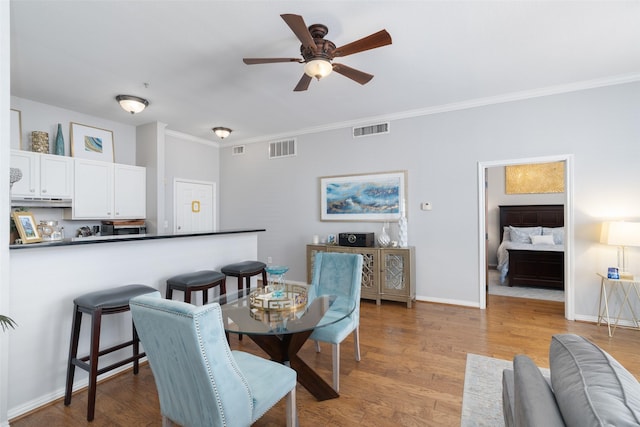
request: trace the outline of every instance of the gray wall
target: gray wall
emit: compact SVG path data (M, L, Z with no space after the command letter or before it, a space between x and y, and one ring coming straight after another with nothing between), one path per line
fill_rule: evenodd
M637 189L640 173L636 165L640 149L640 122L637 115L640 108L640 83L631 83L393 121L390 134L358 139L351 139L350 129L336 130L298 136L298 157L271 160L267 158L267 142L247 145L245 156L232 156L230 146L221 150L221 228L263 227L268 230L259 238L259 257L290 266L288 279L306 281L305 247L312 235L353 231L380 231L380 223L320 222L319 217L319 176L377 172L404 169L408 171L409 244L416 247L417 269L417 294L419 299L478 306L479 296L478 188L477 175L478 162L574 154L575 286L576 318L593 319L597 314L599 282L595 274L615 261L615 249L597 243L601 220L615 218L640 219L640 200ZM418 210L421 201L432 202L433 211ZM640 269L640 258L634 249L630 263Z
M174 132L167 132L166 136L165 155L166 166L165 171L166 184L165 189L165 212L168 223L167 232L172 233L174 225L174 202L173 187L174 179L179 178L198 181L203 181L216 183L216 190L218 190L220 180L219 167L219 149L215 144L210 142L207 144L194 138ZM216 213L215 217L218 218L220 214ZM217 227L218 223L213 225Z

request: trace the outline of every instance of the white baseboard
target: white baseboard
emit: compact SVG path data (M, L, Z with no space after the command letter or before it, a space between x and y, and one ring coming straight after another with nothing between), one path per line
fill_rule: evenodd
M10 408L8 411L8 419L10 420L50 404L55 401L64 397L65 392L65 388L61 387L53 392L39 397L14 408ZM133 365L132 363L115 369L114 370L99 376L99 383L120 373L128 370L132 370ZM86 376L84 379L74 382L73 388L73 392L88 388L88 379ZM0 427L10 427L8 422L5 426L3 423ZM145 357L140 359L140 363L148 359ZM80 372L85 372L81 368Z

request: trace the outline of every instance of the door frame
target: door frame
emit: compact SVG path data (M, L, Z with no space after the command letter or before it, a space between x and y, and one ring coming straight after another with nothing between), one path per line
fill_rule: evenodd
M574 219L574 190L573 186L574 176L574 158L572 154L550 156L478 162L478 226L479 232L478 239L479 259L478 266L479 288L478 287L480 309L486 309L486 272L488 267L486 253L486 196L485 175L488 168L512 165L538 163L547 163L561 161L565 162L565 188L564 221L565 232L564 237L564 258L565 268L564 272L565 288L565 318L569 320L575 320L574 253L574 239L573 235Z
M178 183L182 183L204 185L210 185L212 188L212 202L213 224L213 230L216 231L218 230L218 222L217 199L217 187L215 182L209 181L205 181L182 178L174 178L173 183L173 222L172 229L174 234L178 233L176 229L177 225L177 212L178 208L177 204L178 200Z

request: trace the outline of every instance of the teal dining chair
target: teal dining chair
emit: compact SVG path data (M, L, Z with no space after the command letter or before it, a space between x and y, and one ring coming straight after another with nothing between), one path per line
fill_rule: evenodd
M231 350L226 340L220 307L218 303L201 306L165 299L156 293L131 299L130 306L135 325L148 359L156 384L164 426L203 427L219 426L238 427L249 427L286 395L286 426L292 427L297 425L296 403L296 372L287 366L244 352Z
M339 393L340 349L340 344L349 334L354 333L354 348L356 361L360 361L359 332L360 299L361 291L363 256L358 254L318 252L314 259L312 281L310 291L310 300L316 295L335 295L340 297L325 315L325 317L336 315L342 310L353 310L347 317L335 323L315 329L309 338L316 342L316 351L320 352L320 342L332 343L332 365L333 387L335 391Z

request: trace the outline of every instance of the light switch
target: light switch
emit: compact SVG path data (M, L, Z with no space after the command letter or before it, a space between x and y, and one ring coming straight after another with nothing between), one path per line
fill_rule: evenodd
M429 211L432 210L432 206L430 202L422 202L421 205L421 210L425 211Z

